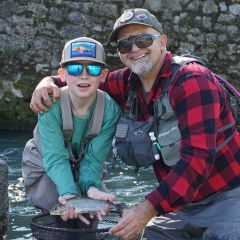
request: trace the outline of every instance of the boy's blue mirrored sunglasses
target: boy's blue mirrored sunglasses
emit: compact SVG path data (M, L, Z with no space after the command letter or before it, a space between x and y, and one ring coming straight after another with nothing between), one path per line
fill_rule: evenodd
M88 64L84 65L79 63L70 63L72 64L67 64L67 71L69 75L76 76L80 76L83 71L84 66L86 67L87 71L87 73L91 76L99 76L101 74L102 66L98 64Z

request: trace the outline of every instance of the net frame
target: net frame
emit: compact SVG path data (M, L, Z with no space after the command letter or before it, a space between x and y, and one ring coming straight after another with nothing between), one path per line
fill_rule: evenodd
M72 219L65 222L62 220L60 216L53 216L48 213L44 213L33 217L30 225L32 233L33 239L44 240L44 239L51 240L103 240L101 239L110 240L117 240L121 238L108 235L108 232L111 227L118 223L121 218L117 211L110 211L104 218L101 222L96 219L90 219L89 215L84 215L87 219L91 221L91 225L86 225L78 219Z

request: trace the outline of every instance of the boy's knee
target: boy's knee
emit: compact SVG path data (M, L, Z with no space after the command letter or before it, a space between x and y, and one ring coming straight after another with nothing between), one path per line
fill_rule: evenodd
M44 176L40 179L40 180L31 186L27 188L26 189L26 195L28 199L31 203L35 207L47 210L51 209L58 201L58 198L59 196L56 190L55 184L49 179Z

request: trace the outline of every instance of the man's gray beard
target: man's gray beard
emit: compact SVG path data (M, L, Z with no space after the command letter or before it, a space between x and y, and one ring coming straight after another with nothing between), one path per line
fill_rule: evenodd
M132 72L133 72L138 75L143 75L149 73L153 66L153 64L151 60L152 59L146 59L145 61L134 64L132 64L131 68Z

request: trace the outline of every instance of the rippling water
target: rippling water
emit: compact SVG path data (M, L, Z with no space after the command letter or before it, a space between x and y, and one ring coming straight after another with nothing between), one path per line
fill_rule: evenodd
M23 186L23 180L21 174L21 154L26 141L32 137L32 133L26 132L16 132L0 131L0 153L2 153L6 156L9 170L9 222L8 231L4 239L9 240L15 240L32 239L30 227L31 218L40 212L35 208L30 206L25 198ZM116 195L118 202L125 202L128 207L132 206L143 201L145 196L157 183L152 168L142 169L136 174L134 168L130 168L123 164L122 162L118 161L114 169L112 169L110 161L108 165L108 175L105 182L110 192Z

